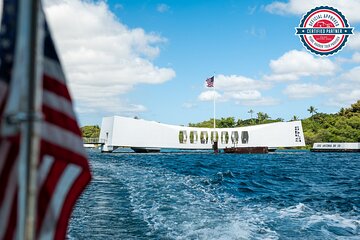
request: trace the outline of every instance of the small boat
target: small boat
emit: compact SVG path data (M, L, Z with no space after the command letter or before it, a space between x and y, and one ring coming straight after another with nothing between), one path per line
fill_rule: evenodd
M259 146L257 147L236 147L226 148L224 149L224 153L244 154L264 154L269 152L268 147Z

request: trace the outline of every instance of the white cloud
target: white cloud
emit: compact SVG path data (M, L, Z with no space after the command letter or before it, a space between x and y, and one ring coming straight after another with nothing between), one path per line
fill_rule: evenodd
M347 47L349 47L351 49L360 50L360 32L354 32L354 34L350 36L347 43Z
M270 4L265 6L265 10L271 13L278 14L291 14L302 15L310 10L315 7L324 5L331 6L337 9L342 12L351 23L360 22L360 16L359 12L360 6L360 1L356 0L348 0L344 1L334 0L320 0L314 1L294 0L290 0L285 2L276 1Z
M220 74L215 77L215 84L214 82L216 89L217 89L225 91L234 91L255 90L262 90L269 89L272 85L268 82L261 81L242 76L234 75L227 76Z
M353 55L351 60L353 61L351 62L357 62L355 63L360 62L360 52L355 52Z
M334 81L328 84L332 87L332 92L331 96L325 104L338 107L347 107L360 99L360 65L345 72L338 77L334 83Z
M228 92L225 94L225 98L233 99L238 100L256 100L261 98L261 93L257 90L244 90L246 91L242 91L236 92L237 91Z
M266 37L266 29L262 28L257 28L253 26L251 28L245 31L248 34L254 37L262 39L262 38Z
M256 99L252 100L236 101L236 105L237 104L245 106L271 106L279 104L279 100L271 97L263 97Z
M294 73L289 73L285 74L278 74L266 75L264 76L264 80L275 81L280 82L291 81L295 81L299 79L299 75Z
M322 86L315 84L308 84L304 83L306 84L294 84L288 85L284 91L284 95L285 94L290 98L296 99L305 98L309 98L317 96L321 94L323 94L331 92L331 88Z
M118 113L122 113L122 115L130 115L133 113L141 112L145 112L147 110L145 106L138 104L129 103L127 100L121 99L118 97L113 97L110 102L109 99L101 98L99 99L89 100L85 103L87 104L91 104L92 108L86 108L86 106L82 103L80 103L76 110L80 113L95 113L99 111L96 109L101 109L101 111Z
M348 58L337 58L336 60L340 63L359 63L360 61L360 52L355 52L350 59Z
M216 100L221 98L222 97L221 94L220 94L216 91L205 91L201 93L198 97L199 100L202 101L213 101L215 97Z
M356 66L358 67L355 67L345 73L341 75L341 78L348 81L351 81L360 83L360 66Z
M197 106L197 104L191 102L187 102L183 104L182 107L188 109L196 108Z
M301 77L314 76L329 76L334 75L337 69L337 65L330 60L323 58L315 57L311 54L304 51L292 50L287 52L279 58L275 60L270 60L270 67L273 73L270 75L265 75L264 78L265 80L280 81L292 81L297 80Z
M342 90L338 90L336 94L328 100L327 104L331 106L342 107L347 107L354 103L360 99L360 90L358 89L346 89Z
M160 54L159 45L167 41L159 35L146 33L142 28L131 29L121 23L109 9L107 3L102 1L94 3L89 1L71 0L60 1L56 0L46 0L45 5L45 11L59 50L70 85L70 89L77 103L85 112L103 110L113 113L121 111L145 111L145 106L129 103L122 99L121 95L126 93L138 84L160 84L173 78L175 74L174 69L158 67L151 61Z
M261 90L267 90L271 88L271 83L263 81L255 80L247 77L235 75L226 76L221 74L216 76L214 84L217 90L223 92L221 94L217 92L216 95L218 101L231 101L237 104L248 106L271 105L277 104L277 100L271 98L267 98L262 96ZM213 91L207 91L209 90L203 92L199 95L198 99L202 101L213 101Z
M348 92L346 92L340 93L336 95L337 97L337 101L340 102L351 104L355 103L356 101L360 99L360 89L354 89Z
M158 4L157 7L157 11L161 13L162 13L166 12L170 10L170 7L168 5L161 3L163 4Z

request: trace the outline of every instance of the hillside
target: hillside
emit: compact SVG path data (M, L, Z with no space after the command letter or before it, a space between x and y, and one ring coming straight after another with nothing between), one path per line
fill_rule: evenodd
M337 114L331 114L317 113L309 118L302 120L302 122L306 143L307 145L311 145L315 142L360 142L360 100L356 103L351 105L351 107L346 109L342 108Z

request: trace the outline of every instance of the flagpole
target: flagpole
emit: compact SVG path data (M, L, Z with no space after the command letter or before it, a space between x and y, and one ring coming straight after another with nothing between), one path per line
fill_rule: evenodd
M37 168L39 160L40 148L40 130L39 122L41 110L41 80L40 82L41 73L38 67L39 61L38 57L41 50L38 45L39 37L38 27L39 21L39 0L33 0L29 3L28 0L22 0L19 5L21 18L19 31L23 31L21 35L25 35L28 39L29 51L27 60L26 72L24 77L28 80L28 88L26 93L27 99L27 103L23 112L18 114L18 119L21 124L21 137L20 141L19 187L20 194L19 201L19 217L17 237L19 239L33 240L36 236L37 191ZM24 49L19 50L24 52Z
M214 85L213 90L213 127L215 131L216 125L216 105L215 100L216 96L215 85L216 87L215 80L215 72L214 74L214 81L213 85L214 83L213 87ZM214 138L214 142L216 138L216 137L215 135Z
M213 112L213 144L213 149L215 154L219 153L218 152L217 132L215 131L216 127L216 94L215 85L216 87L215 80L215 73L214 71L213 80Z
M26 141L28 170L27 197L26 222L25 239L31 240L35 239L36 233L36 223L37 201L37 166L39 161L40 149L40 133L36 130L39 128L37 119L40 114L41 108L40 93L41 87L39 83L41 75L38 71L37 64L39 64L38 53L39 49L38 48L38 36L39 6L40 0L32 0L31 10L30 17L31 15L30 36L30 52L29 61L30 59L29 80L28 102L27 111L28 119L25 129Z

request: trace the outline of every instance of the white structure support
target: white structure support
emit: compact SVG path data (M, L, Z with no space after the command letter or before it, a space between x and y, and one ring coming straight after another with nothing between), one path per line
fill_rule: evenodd
M215 130L211 128L199 128L179 126L164 124L152 121L148 121L140 119L127 118L118 116L103 117L100 134L100 139L105 139L105 143L103 147L103 151L111 151L119 147L124 147L150 149L186 149L191 150L212 149L212 135L218 136L218 147L221 149L232 147L255 147L259 146L272 148L283 147L294 147L305 146L305 143L301 121L281 122L251 126L234 128L216 128Z

